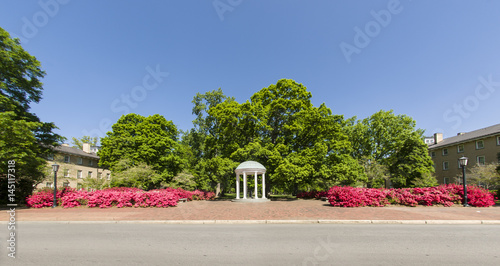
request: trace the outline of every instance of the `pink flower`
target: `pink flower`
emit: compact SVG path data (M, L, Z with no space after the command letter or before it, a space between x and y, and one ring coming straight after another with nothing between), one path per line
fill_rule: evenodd
M177 189L169 188L146 191L136 188L110 188L94 191L87 191L83 190L77 191L71 188L67 188L57 191L58 204L66 208L70 208L80 206L107 208L115 206L119 208L128 207L171 207L176 206L180 198L186 198L189 200L211 200L215 198L215 193L196 190L194 191L187 191L179 188ZM26 200L28 207L36 208L51 207L53 204L53 194L49 191L41 191L29 196Z

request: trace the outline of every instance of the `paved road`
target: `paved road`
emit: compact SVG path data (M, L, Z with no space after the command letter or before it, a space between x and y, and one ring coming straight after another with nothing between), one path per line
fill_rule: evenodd
M2 229L0 265L212 265L468 265L500 265L500 226L496 225L334 225L329 224L295 225L288 224L278 225L267 224L257 225L176 225L154 224L107 224L101 223L63 224L39 222L25 222L17 225L16 259L8 258L6 248L7 228Z

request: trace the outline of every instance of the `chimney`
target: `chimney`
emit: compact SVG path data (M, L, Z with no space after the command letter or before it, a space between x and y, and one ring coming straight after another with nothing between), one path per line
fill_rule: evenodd
M457 136L464 135L466 133L464 132L461 132L457 133Z
M87 153L91 153L90 146L90 144L88 143L83 143L82 146L82 150Z
M69 147L69 144L65 143L60 145L64 147Z
M434 143L437 144L443 140L443 133L435 133L434 136Z

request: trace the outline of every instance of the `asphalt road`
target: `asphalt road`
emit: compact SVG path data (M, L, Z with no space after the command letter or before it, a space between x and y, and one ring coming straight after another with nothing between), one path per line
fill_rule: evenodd
M292 225L288 224L232 225L177 225L155 224L63 224L39 222L26 222L17 225L15 238L16 258L8 257L9 233L5 224L1 231L1 244L0 265L258 265L500 265L500 225L358 225L307 224Z

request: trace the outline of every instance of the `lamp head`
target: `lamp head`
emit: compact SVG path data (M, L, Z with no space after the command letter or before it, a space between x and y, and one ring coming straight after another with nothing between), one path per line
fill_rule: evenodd
M53 172L57 172L59 168L59 165L55 163L52 165L52 168Z
M466 166L468 162L468 158L464 156L460 158L459 157L459 162L461 167L462 167Z

